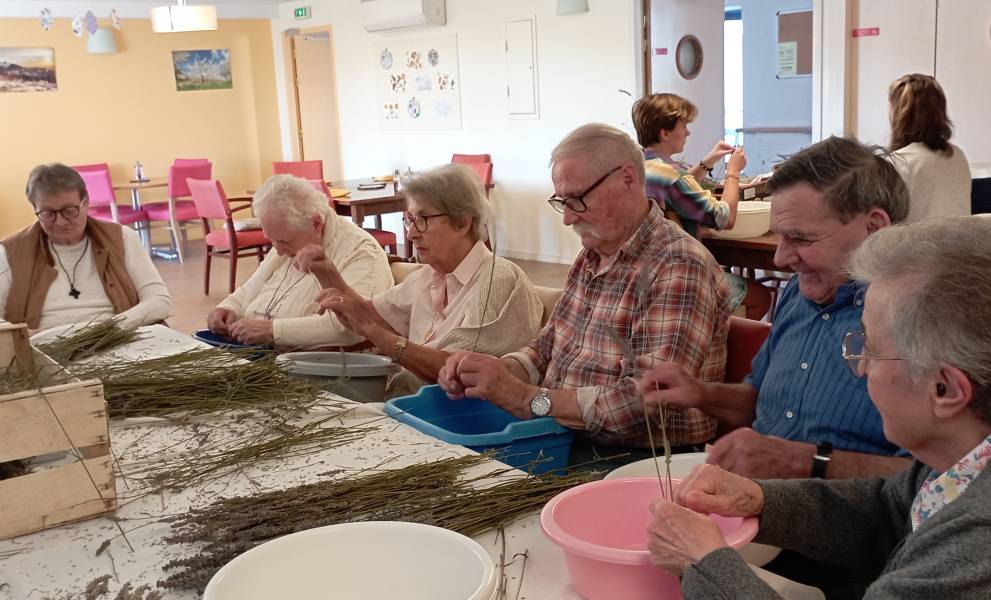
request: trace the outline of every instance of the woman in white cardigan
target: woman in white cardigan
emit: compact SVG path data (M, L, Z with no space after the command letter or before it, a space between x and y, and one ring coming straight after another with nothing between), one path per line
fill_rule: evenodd
M892 83L889 90L889 113L891 128L890 150L892 163L902 176L910 192L910 211L906 224L933 217L965 216L971 214L971 175L967 159L962 150L949 142L952 132L952 124L947 114L946 99L939 83L929 75L911 74L902 77Z
M543 307L538 295L521 269L506 259L495 257L485 244L489 209L480 181L468 167L449 164L409 180L404 189L407 200L405 222L408 236L425 266L409 275L402 283L385 292L373 295L362 294L340 278L332 259L313 246L300 253L297 260L317 275L325 289L321 294L321 308L335 314L346 327L371 342L377 350L405 368L389 382L388 397L411 393L428 383L435 383L439 369L453 350L462 348L501 356L534 338L539 330Z
M274 344L283 349L352 345L361 341L361 337L351 332L332 314L315 314L318 308L317 299L321 286L313 275L296 267L293 259L302 248L313 244L340 267L342 279L361 293L369 295L385 291L392 286L393 280L385 254L373 237L350 221L331 212L326 196L311 186L307 181L288 175L277 175L268 179L254 195L253 208L274 248L249 280L221 302L207 317L210 331L249 344Z

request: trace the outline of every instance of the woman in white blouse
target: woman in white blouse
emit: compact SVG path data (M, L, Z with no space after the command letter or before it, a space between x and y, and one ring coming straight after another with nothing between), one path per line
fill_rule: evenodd
M486 245L489 208L480 181L470 169L460 165L448 165L422 174L405 184L407 234L425 266L409 275L401 284L368 299L339 278L334 264L317 246L306 249L296 258L300 265L313 271L325 288L320 297L322 309L333 312L347 328L371 342L377 350L405 368L403 372L390 382L387 396L411 393L426 383L435 383L438 372L453 349L467 349L497 355L512 351L534 338L539 329L543 309L538 295L521 269L506 259L495 257Z
M85 323L116 316L125 327L134 327L164 320L170 314L172 298L135 231L117 224L88 218L88 195L84 181L76 171L66 165L54 163L37 166L30 174L26 186L26 195L38 220L35 224L6 238L0 245L0 319L27 324L30 329L37 330L75 323Z

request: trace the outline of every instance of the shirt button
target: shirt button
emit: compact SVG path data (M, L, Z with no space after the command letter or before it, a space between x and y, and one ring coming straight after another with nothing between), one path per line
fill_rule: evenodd
M786 411L785 413L785 417L789 419L791 419L794 415L795 414L791 411Z
M801 368L801 369L805 370L808 369L808 365L809 366L807 362L802 362L800 366Z
M863 304L863 300L861 299L857 299L855 302L855 303L857 306L861 306Z
M826 313L828 314L824 314L822 317L823 320L829 320L830 318L830 314Z

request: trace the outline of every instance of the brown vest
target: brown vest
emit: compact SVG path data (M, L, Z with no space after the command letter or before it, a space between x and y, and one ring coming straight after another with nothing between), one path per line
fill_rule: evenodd
M30 329L38 329L48 290L58 275L46 236L39 223L10 236L2 241L11 271L12 282L6 305L6 319L13 323L26 323ZM85 231L90 240L92 255L104 289L117 315L136 305L139 301L137 291L127 271L125 263L123 237L120 225L88 218Z

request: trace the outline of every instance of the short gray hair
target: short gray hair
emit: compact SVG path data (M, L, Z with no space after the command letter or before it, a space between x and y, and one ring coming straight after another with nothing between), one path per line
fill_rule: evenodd
M852 256L851 277L869 284L882 283L894 285L899 296L897 306L886 312L895 343L902 357L907 358L910 373L915 378L949 364L965 372L975 386L975 397L970 407L983 422L991 424L991 276L991 219L967 216L963 217L931 219L909 225L884 228L871 235Z
M550 162L551 167L560 160L577 155L581 155L587 158L590 168L596 173L604 173L617 165L617 160L622 164L629 162L632 166L640 184L645 183L645 169L643 152L628 134L617 128L601 123L589 123L578 128L567 135L552 151Z
M29 173L25 188L25 193L32 206L37 206L36 201L39 196L43 195L47 196L72 191L78 192L82 201L89 200L86 185L80 174L72 168L61 163L51 163L37 166Z
M772 194L801 183L807 183L823 195L824 202L844 224L876 207L885 211L893 224L902 222L907 218L909 210L909 191L901 176L889 161L887 152L879 146L867 146L854 139L832 136L793 155L778 167L768 182L768 189Z
M272 176L262 184L253 196L253 209L258 218L265 219L267 215L281 215L290 228L300 230L308 228L314 215L319 215L326 221L330 213L328 197L318 190L308 181L291 175L283 174Z
M424 172L405 182L403 190L406 195L415 197L416 201L439 213L447 215L452 224L459 227L470 221L472 225L470 231L475 241L484 241L488 239L487 225L490 220L490 211L480 178L471 168L458 164L451 164Z

